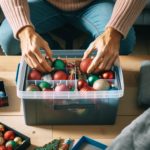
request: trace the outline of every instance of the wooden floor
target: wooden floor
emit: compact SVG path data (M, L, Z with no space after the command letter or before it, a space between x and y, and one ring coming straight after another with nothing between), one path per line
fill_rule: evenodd
M76 140L80 138L81 136L86 135L97 140L109 145L113 142L112 141L121 131L126 126L144 111L144 110L138 107L137 101L138 78L140 66L141 61L146 60L150 60L150 55L148 55L150 51L150 46L148 41L146 41L139 37L138 39L138 43L133 54L128 56L120 56L121 65L123 70L125 86L125 91L124 95L120 100L119 110L118 110L116 123L113 125L109 125L85 126L87 125L81 126L50 126L52 125L44 126L29 126L25 125L24 118L23 109L22 104L20 100L16 95L16 82L15 84L16 67L20 60L20 56L0 56L0 80L3 80L5 83L7 93L9 97L9 107L0 108L0 121L30 137L32 146L27 150L32 150L36 146L41 146L51 141L52 139L61 137L65 139L70 137ZM146 42L144 45L141 41Z

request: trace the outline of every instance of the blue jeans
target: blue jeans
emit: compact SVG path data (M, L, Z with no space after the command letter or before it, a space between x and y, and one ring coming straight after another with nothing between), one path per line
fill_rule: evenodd
M98 0L91 3L89 5L82 9L77 11L70 12L66 12L58 9L53 6L47 2L43 0L28 0L30 9L30 14L31 20L35 27L37 32L47 41L52 49L58 49L58 46L53 40L48 33L49 32L54 30L55 29L62 27L67 23L71 24L72 25L80 30L87 33L88 37L86 42L82 45L85 50L90 42L91 42L98 36L104 32L105 25L107 24L112 14L112 9L113 11L114 4L112 0ZM11 29L6 19L2 22L2 23L0 27L0 43L1 47L6 55L14 55L19 54L21 53L20 48L19 41L13 38L13 34ZM128 54L132 51L135 44L135 33L132 27L126 38L121 41L120 54L124 54L124 55ZM76 31L71 31L74 32Z

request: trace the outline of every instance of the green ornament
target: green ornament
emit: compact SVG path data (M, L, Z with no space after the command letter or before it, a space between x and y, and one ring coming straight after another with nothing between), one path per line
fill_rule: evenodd
M93 86L94 82L100 78L96 75L90 75L88 78L88 84L91 86Z
M6 143L6 147L7 147L11 146L14 150L15 148L17 145L17 143L15 141L11 140Z
M44 81L41 81L39 85L39 86L42 90L45 89L51 88L51 86L48 82Z
M66 65L63 60L59 59L56 59L53 63L53 67L58 70L64 70L66 66Z

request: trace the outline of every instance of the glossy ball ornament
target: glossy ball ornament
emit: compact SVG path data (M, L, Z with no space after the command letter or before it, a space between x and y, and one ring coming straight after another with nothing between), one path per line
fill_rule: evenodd
M84 79L83 79L79 79L77 82L77 87L79 91L82 87L89 85L88 84Z
M113 84L111 84L110 90L118 90L118 88Z
M100 78L96 75L90 75L88 78L88 84L91 86L93 86L93 83Z
M0 91L0 97L5 97L6 95L4 91Z
M3 137L0 137L0 146L4 144L5 141Z
M93 59L91 58L87 58L83 60L82 60L80 64L80 68L81 72L88 74L87 73L88 67L89 67ZM100 70L96 69L92 72L94 73L98 73L99 71Z
M27 86L26 91L40 91L40 88L34 84L29 84L31 85Z
M95 90L91 87L87 85L88 86L84 86L79 90L82 91L93 91Z
M95 81L93 85L93 88L96 90L107 90L111 87L110 86L107 80L103 79L99 79Z
M14 140L16 143L16 144L21 145L22 144L22 140L21 137L15 137Z
M11 140L8 141L8 143L7 141L5 145L7 149L7 147L12 147L14 150L17 145L17 143L15 141Z
M5 146L3 145L1 145L0 148L0 150L7 150Z
M61 91L69 91L69 89L67 85L63 84L58 84L55 88L55 90L56 92Z
M53 76L53 80L67 80L68 78L67 74L63 71L56 71Z
M104 72L103 72L101 76L102 76L103 79L114 79L115 77L115 75L113 71L106 71Z
M30 71L28 75L28 80L41 80L42 74L38 71L34 69Z
M51 86L48 82L44 81L41 81L38 86L43 90L43 89L47 89L51 87Z
M43 75L41 79L45 81L51 81L52 79L52 78L51 74L45 74L47 75Z
M15 134L14 131L10 130L9 130L5 132L4 135L4 139L7 140L13 140L15 138Z
M5 129L4 125L0 124L0 131L3 132L5 131Z
M53 63L53 67L58 70L64 70L66 66L65 62L64 61L60 59L56 59Z
M80 64L80 69L83 73L87 73L88 68L90 65L92 61L92 59L91 58L87 58L83 60L82 60Z
M9 150L13 150L13 147L11 146L9 146L5 149Z

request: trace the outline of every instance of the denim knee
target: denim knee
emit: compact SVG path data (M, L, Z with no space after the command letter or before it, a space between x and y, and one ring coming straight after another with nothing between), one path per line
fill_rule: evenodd
M127 55L131 53L132 53L133 50L136 42L136 37L135 32L133 28L131 28L125 40L124 38L121 42L120 49L120 55Z
M0 39L0 45L3 51L6 55L17 55L21 53L19 43L19 41L15 40L17 39L14 39L12 30L11 29L6 20L4 20L1 25L0 28L0 36L1 34Z

